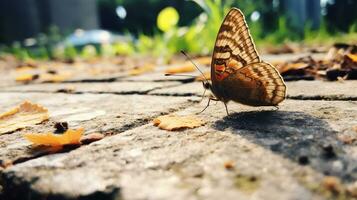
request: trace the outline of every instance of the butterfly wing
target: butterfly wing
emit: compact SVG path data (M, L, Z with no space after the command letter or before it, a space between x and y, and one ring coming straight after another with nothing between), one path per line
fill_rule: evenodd
M223 72L228 68L233 68L237 69L252 63L260 62L259 56L256 50L246 22L244 16L240 10L236 8L232 8L226 16L218 32L216 40L212 57L211 68L211 74L212 84L217 84L225 78L228 74Z
M223 98L235 101L244 104L254 106L273 106L278 104L285 99L286 91L286 86L278 71L271 64L263 62L253 63L234 71L231 71L229 76L223 80L220 84L222 85L222 92Z
M261 62L248 28L247 24L241 11L236 8L232 8L225 18L218 33L212 58L211 69L212 90L217 98L225 102L231 100L245 104L255 106L276 105L285 99L286 87L278 71L269 63Z

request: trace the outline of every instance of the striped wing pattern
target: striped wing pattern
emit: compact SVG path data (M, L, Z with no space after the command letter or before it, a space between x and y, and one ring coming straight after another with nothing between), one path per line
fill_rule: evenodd
M220 28L216 41L212 58L211 71L212 84L216 91L216 96L225 101L231 100L243 103L249 105L276 105L285 99L286 87L282 78L277 70L271 65L261 61L256 49L243 14L238 8L232 8L227 15ZM232 92L236 93L240 94L232 94Z
M216 41L214 49L213 57L213 61L214 69L216 69L215 65L216 66L220 66L226 63L226 67L231 67L240 68L248 64L261 61L256 50L243 14L239 9L232 8L224 20L220 28Z
M240 79L246 87L247 85L250 90L245 92L244 98L253 102L257 102L262 105L277 105L285 99L286 91L286 87L284 82L276 68L268 63L262 62L254 63L242 68L235 73L235 76ZM237 89L242 91L243 88L240 88L238 85Z

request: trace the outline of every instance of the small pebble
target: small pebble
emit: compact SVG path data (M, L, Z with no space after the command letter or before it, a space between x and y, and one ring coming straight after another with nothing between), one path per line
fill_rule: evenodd
M324 145L323 148L323 153L326 158L335 158L336 156L336 154L334 148L331 144L327 144L329 145Z
M57 134L61 134L68 130L68 123L66 122L56 122L54 126L55 130L56 135Z
M304 156L300 156L298 159L299 164L304 165L305 165L309 164L309 160L308 156L302 155Z
M233 161L226 161L224 164L225 169L230 170L232 170L234 168L234 164Z

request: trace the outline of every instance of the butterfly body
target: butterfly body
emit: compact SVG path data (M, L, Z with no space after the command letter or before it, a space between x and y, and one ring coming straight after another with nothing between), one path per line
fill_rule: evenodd
M278 71L272 65L261 60L255 48L255 46L242 12L236 8L232 8L225 18L218 33L212 57L211 68L211 79L212 83L209 87L214 95L216 100L222 101L226 105L227 102L232 101L251 106L276 106L285 99L286 91L286 87L284 82Z

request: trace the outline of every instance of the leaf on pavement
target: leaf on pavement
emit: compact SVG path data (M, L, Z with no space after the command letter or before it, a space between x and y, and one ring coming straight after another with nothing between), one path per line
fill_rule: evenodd
M35 145L52 146L57 147L55 146L60 146L74 144L80 144L80 140L83 134L84 130L83 128L80 128L76 130L69 129L66 132L62 134L46 133L30 133L24 134L24 137Z
M161 129L163 129L171 131L175 131L185 129L191 128L190 129L198 127L204 125L205 123L204 121L194 116L184 116L168 115L164 115L166 116L161 116L154 119L153 122L154 125L157 126Z
M4 113L0 114L0 135L6 133L17 130L22 128L41 123L49 118L48 110L45 108L37 104L34 104L28 101L24 102L18 106Z
M129 71L129 75L133 76L140 75L144 73L150 72L154 70L155 69L155 65L149 64L147 64L141 67L137 67Z
M174 66L170 67L164 71L166 72L164 73L173 74L180 73L193 72L197 69L195 67L192 63L188 62L183 63L185 64L178 66Z

